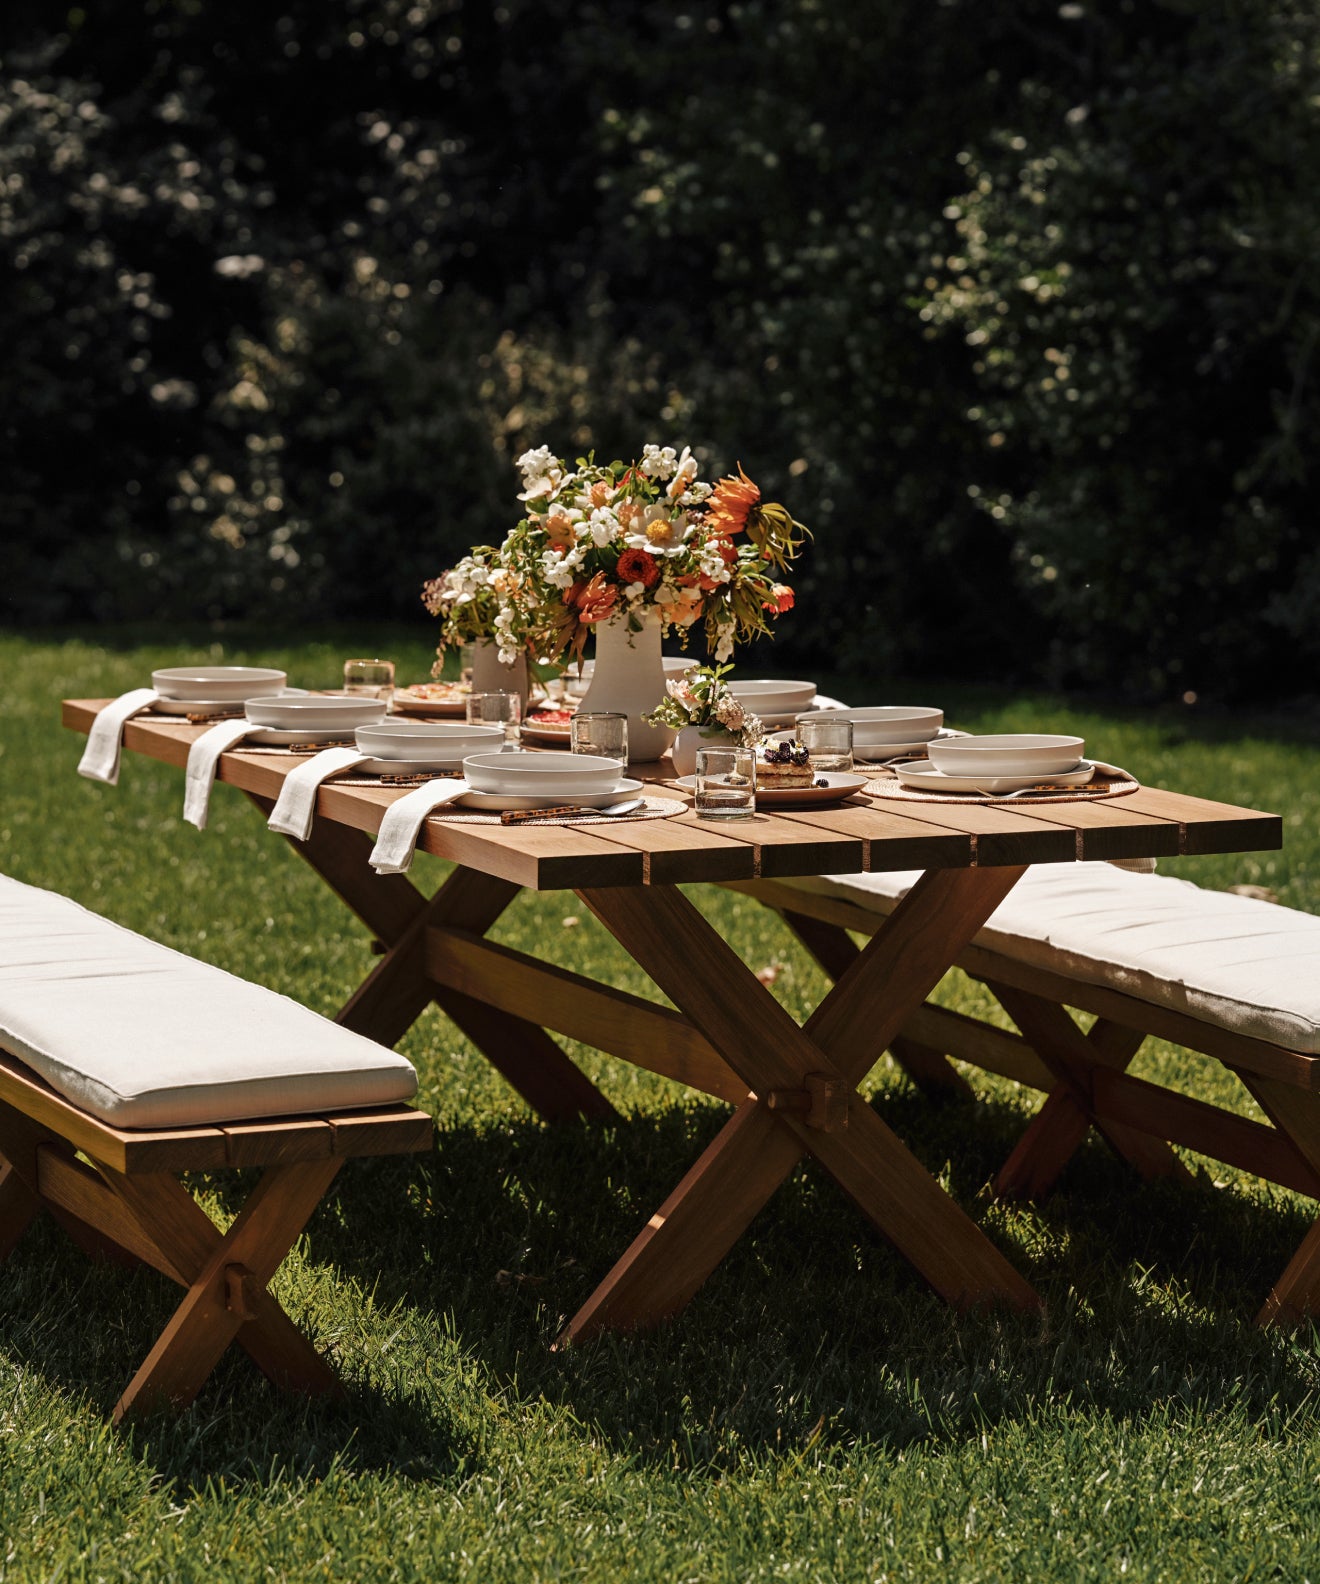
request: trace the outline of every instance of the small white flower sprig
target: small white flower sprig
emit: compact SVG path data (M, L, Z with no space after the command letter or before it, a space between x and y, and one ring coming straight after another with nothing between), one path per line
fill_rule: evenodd
M579 659L595 623L623 619L630 631L639 631L649 616L684 635L699 620L704 621L707 644L717 661L728 660L736 643L768 633L773 617L793 608L793 591L778 578L800 551L806 532L781 505L761 502L759 488L743 473L713 485L697 478L698 465L690 450L647 444L639 462L598 464L590 454L571 467L543 445L519 457L526 515L500 547L499 556L546 659Z
M713 667L694 665L677 678L668 679L666 697L655 709L642 717L648 724L679 729L694 725L710 733L728 733L744 746L756 746L765 735L761 719L747 710L733 694L724 679L732 667L727 665Z
M532 637L531 611L520 596L516 577L501 563L496 548L479 545L447 571L423 584L422 599L426 609L441 622L434 674L439 675L446 649L484 640L496 643L501 664L511 664L529 649Z

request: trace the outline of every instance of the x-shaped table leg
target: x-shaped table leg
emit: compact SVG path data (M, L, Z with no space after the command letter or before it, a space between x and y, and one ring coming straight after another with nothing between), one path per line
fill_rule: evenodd
M855 1091L874 1061L1024 871L1014 868L931 871L913 888L801 1029L689 901L671 887L583 891L584 902L749 1086L750 1094L560 1337L561 1345L609 1328L632 1328L656 1323L681 1309L804 1155L812 1155L943 1297L960 1306L1001 1299L1023 1310L1040 1306L1038 1296ZM819 1127L802 1105L813 1093L822 1101Z
M425 973L425 933L430 924L485 935L519 893L520 886L473 870L457 868L429 901L405 875L377 875L367 862L373 839L357 830L317 823L305 843L290 838L290 844L365 923L387 950L339 1014L336 1021L392 1048L434 1000L538 1114L551 1121L582 1117L618 1120L617 1110L540 1026L434 984ZM272 806L269 800L249 794L264 811Z

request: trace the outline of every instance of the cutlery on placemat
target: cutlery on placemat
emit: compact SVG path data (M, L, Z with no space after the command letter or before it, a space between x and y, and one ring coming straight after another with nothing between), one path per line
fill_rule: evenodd
M636 797L614 804L598 808L568 805L532 809L503 811L500 816L502 824L508 825L550 817L584 817L615 816L632 812L645 805L645 797Z

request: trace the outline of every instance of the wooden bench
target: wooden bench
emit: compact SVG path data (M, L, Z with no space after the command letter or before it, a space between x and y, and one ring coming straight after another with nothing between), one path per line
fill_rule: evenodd
M0 1261L8 1257L39 1210L45 1208L89 1255L151 1265L185 1288L184 1298L113 1410L116 1422L135 1410L190 1403L231 1341L237 1340L272 1382L310 1393L340 1392L334 1373L268 1290L268 1284L346 1158L425 1151L433 1139L431 1118L403 1102L416 1091L416 1076L405 1059L271 992L159 946L48 892L0 876ZM238 1216L223 1234L179 1180L181 1172L263 1167Z
M926 1092L970 1092L950 1057L1046 1092L1046 1099L994 1181L1005 1197L1047 1194L1092 1127L1145 1178L1190 1176L1171 1144L1184 1147L1320 1200L1320 918L1247 897L1202 890L1182 880L1125 873L1103 863L1074 863L1032 867L958 960L958 966L989 989L1016 1026L1017 1033L927 1002L889 1046L895 1059ZM778 911L831 978L844 976L859 954L850 932L875 935L918 876L905 872L726 883ZM1126 1072L1148 1035L1206 1056L1233 1072L1273 1124L1258 1122ZM1320 1314L1320 1225L1316 1223L1278 1280L1257 1317L1265 1325ZM1085 1033L1068 1008L1094 1016Z

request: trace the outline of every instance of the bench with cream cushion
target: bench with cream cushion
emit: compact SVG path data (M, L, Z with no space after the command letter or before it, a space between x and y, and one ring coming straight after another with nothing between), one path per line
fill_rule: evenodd
M965 1079L947 1061L950 1056L1047 1091L1047 1099L995 1182L1001 1194L1046 1193L1092 1126L1145 1176L1187 1174L1170 1144L1177 1144L1320 1198L1320 918L1246 896L1205 890L1178 878L1128 873L1104 862L1033 866L1026 872L959 959L959 966L990 988L1021 1032L1014 1033L929 1003L917 1013L891 1048L895 1057L925 1089L966 1089ZM847 931L874 934L920 876L915 871L730 883L778 910L830 974L838 977L858 952ZM1124 1071L1148 1034L1216 1059L1235 1073L1275 1126L1256 1122L1137 1078ZM1320 1312L1320 1231L1319 1227L1307 1238L1260 1312L1263 1322ZM1066 1008L1095 1015L1085 1034Z
M45 1206L87 1251L147 1261L181 1284L187 1294L115 1410L116 1420L136 1405L189 1402L234 1337L273 1380L308 1391L338 1390L334 1375L266 1287L345 1158L426 1150L433 1134L430 1117L405 1103L416 1093L416 1074L406 1059L284 997L148 940L54 894L0 875L0 1259L10 1252L37 1211ZM266 1168L239 1215L223 1236L176 1177L178 1172L242 1166Z

